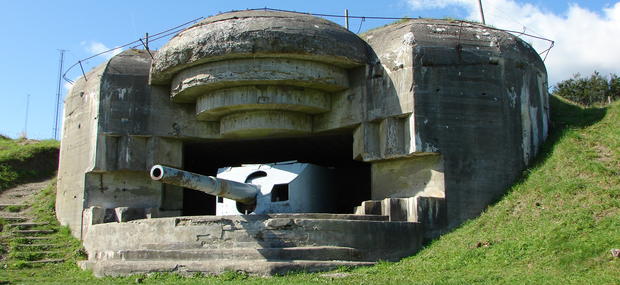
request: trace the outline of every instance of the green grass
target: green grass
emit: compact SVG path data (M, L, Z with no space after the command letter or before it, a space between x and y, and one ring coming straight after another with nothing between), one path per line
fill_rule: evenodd
M9 212L19 212L27 206L23 205L11 205L6 208L6 210Z
M20 183L39 178L51 176L56 171L59 145L59 141L51 140L38 141L23 139L14 140L0 135L0 191Z
M620 259L611 257L610 248L620 248L620 101L606 108L582 108L552 97L553 130L535 164L525 172L524 178L510 189L502 200L488 208L482 215L430 244L418 254L395 263L381 262L372 268L340 268L342 278L303 273L267 278L250 277L239 272L228 272L218 277L198 275L187 277L171 274L140 275L121 278L93 278L90 273L79 270L73 263L79 257L79 243L69 237L68 232L57 233L66 241L71 258L69 262L35 268L12 269L6 272L0 272L0 279L8 279L1 274L13 274L10 280L21 283L160 284L256 284L327 283L350 284L591 284L620 284ZM53 221L53 191L46 191L33 208L40 220Z
M76 261L85 258L80 242L76 239L72 237L68 228L60 226L55 218L54 205L56 186L55 180L35 196L33 205L27 210L34 217L36 222L47 222L51 225L40 226L34 229L55 229L56 233L49 235L52 239L44 242L60 245L59 249L49 249L59 251L52 258L63 258L67 261L59 264L39 265L33 265L27 261L39 259L41 255L36 249L22 248L16 248L20 245L32 242L24 238L12 238L5 240L5 244L11 249L6 259L0 262L0 267L5 269L0 271L0 281L7 280L12 282L23 283L36 282L33 280L45 280L49 282L53 280L61 280L66 276L72 275L81 276L84 280L93 279L88 273L80 270L76 265Z

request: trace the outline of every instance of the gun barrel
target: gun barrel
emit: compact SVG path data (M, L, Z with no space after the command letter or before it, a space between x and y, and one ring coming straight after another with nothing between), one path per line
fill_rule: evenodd
M234 200L246 204L254 204L259 190L255 185L228 180L215 177L202 175L174 168L161 165L156 165L151 168L150 175L153 180L168 184L179 186Z

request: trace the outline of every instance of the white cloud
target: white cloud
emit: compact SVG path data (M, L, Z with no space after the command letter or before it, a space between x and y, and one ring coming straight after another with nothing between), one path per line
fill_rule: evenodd
M94 55L111 49L111 48L100 42L94 41L87 42L83 41L82 40L81 45L85 47L86 51ZM109 59L118 54L122 52L123 50L122 48L118 48L101 55L107 59Z
M519 3L513 0L486 0L483 4L487 24L500 28L521 31L535 35L539 35L555 41L555 46L551 51L546 61L549 76L550 86L577 73L589 76L595 69L605 75L611 73L620 74L620 10L620 1L606 8L598 13L574 4L569 5L565 13L557 14L527 3ZM480 20L477 0L441 0L437 1L421 0L407 0L412 9L445 8L449 6L462 6L468 13L468 19L475 20ZM524 37L526 41L532 44L537 51L541 52L550 46L547 42Z

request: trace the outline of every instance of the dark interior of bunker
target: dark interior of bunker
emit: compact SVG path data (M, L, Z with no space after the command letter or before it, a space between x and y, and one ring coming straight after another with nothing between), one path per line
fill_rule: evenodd
M327 167L335 171L337 195L337 213L349 213L364 200L369 200L371 195L371 174L370 164L353 160L352 153L353 139L350 134L344 135L332 135L308 137L280 138L256 140L219 141L209 142L189 142L184 144L184 170L205 175L216 176L219 168L247 164L253 164L270 163L286 161L295 161ZM202 192L188 189L184 189L183 198L183 215L189 216L198 215L215 215L216 197Z

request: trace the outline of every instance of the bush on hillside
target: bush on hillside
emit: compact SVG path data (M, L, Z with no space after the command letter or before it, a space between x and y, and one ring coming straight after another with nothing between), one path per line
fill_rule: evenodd
M599 73L595 71L590 77L583 77L579 74L575 74L573 78L560 82L553 87L553 94L587 106L590 106L596 104L605 104L615 100L620 99L620 78L615 74L611 74L608 79L603 76Z

